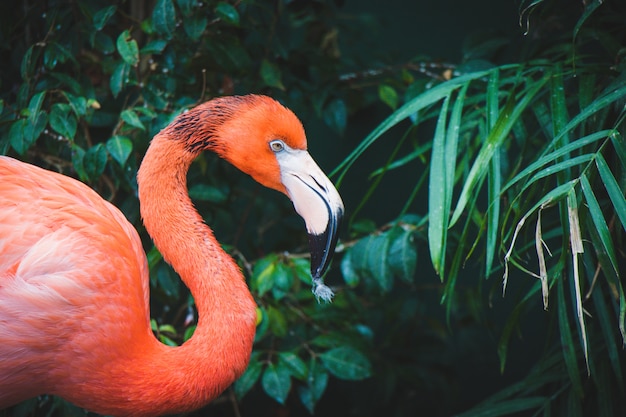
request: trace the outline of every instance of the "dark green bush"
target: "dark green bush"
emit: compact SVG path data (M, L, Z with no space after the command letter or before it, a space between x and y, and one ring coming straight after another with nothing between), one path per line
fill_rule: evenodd
M526 37L513 46L505 35L468 36L461 61L448 64L421 56L407 62L384 62L382 52L341 46L362 42L372 46L370 18L342 14L341 1L211 1L169 0L144 1L52 0L0 5L0 152L81 179L122 209L144 238L151 274L153 329L163 343L180 344L193 333L193 300L142 230L136 195L135 173L151 137L184 109L217 95L256 92L277 97L318 130L347 135L333 149L348 154L333 172L348 207L347 225L329 281L338 294L332 305L319 305L311 294L305 235L287 199L262 189L210 154L196 160L188 176L190 193L203 216L244 270L260 310L255 347L247 373L208 411L220 415L359 415L514 415L618 415L626 413L623 382L626 299L623 292L626 168L624 105L626 101L626 9L618 2L591 1L578 11L555 0L521 2L519 15ZM43 397L13 407L6 416L82 414L60 399ZM391 114L354 146L350 145L350 129L381 113ZM384 215L371 216L372 208L384 207ZM388 199L390 188L400 201Z

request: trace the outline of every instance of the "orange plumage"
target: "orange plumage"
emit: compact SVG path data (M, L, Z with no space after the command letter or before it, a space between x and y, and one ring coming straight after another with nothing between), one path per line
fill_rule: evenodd
M60 396L80 406L101 414L142 416L166 414L196 409L216 397L246 369L255 332L255 303L235 262L224 252L191 203L186 190L186 171L198 153L210 149L265 185L289 195L304 218L310 234L326 243L316 269L325 270L336 240L336 231L343 209L339 194L306 152L305 132L294 114L273 100L262 96L216 98L181 115L153 139L138 174L139 194L144 224L166 260L174 267L195 298L199 319L194 336L180 347L166 347L153 336L149 322L148 267L139 236L120 211L84 184L70 178L5 157L0 157L0 409L44 392Z

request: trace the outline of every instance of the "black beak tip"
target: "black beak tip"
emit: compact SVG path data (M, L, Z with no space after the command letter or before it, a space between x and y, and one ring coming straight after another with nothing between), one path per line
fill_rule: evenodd
M330 265L334 253L338 238L338 232L342 217L342 213L338 212L335 216L331 216L331 220L328 225L327 230L320 234L308 234L311 257L311 273L314 280L321 279Z

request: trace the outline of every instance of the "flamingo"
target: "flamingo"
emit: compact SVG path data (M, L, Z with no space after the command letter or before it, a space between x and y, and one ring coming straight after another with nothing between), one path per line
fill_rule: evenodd
M161 344L152 333L149 320L149 282L147 262L139 236L120 211L87 186L71 178L6 157L0 157L0 409L41 394L57 395L92 412L117 416L151 416L195 410L213 400L243 373L249 361L255 332L256 304L237 265L223 250L190 201L186 186L186 174L192 161L204 150L211 150L265 186L286 193L305 222L312 254L311 270L316 294L328 297L331 293L321 282L334 250L344 205L336 189L308 153L304 130L296 115L276 101L263 95L218 97L179 115L152 139L137 175L141 214L146 228L165 260L173 266L194 297L199 319L194 335L179 348Z

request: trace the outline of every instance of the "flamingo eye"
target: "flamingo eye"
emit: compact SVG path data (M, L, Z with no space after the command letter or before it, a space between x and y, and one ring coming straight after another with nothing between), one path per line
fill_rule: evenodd
M269 143L270 148L273 152L277 153L280 152L285 149L285 144L280 140L274 140L270 142Z

